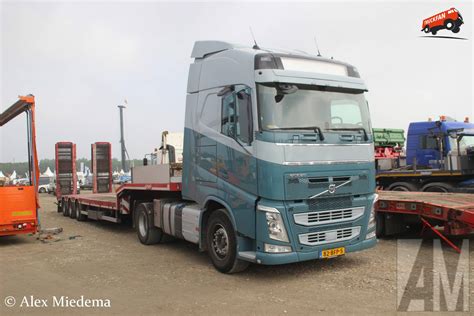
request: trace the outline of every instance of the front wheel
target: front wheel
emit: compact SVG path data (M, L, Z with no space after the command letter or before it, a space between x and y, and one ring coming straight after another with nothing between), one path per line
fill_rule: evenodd
M427 26L422 30L426 33L429 33L430 31L430 30L429 26Z
M444 27L445 25L446 29L451 30L455 27L455 25L453 21L451 20L446 20L444 24Z
M219 209L212 213L208 222L206 235L208 253L214 266L218 271L225 273L236 273L244 270L248 267L249 262L241 260L237 258L237 242L236 235L230 220L223 209Z
M161 229L154 226L153 213L153 203L139 203L135 210L137 222L136 225L136 229L138 237L141 243L147 245L155 244L159 243L162 239L163 233Z

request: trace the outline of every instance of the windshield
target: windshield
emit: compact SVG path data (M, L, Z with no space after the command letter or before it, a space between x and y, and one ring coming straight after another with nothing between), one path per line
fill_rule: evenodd
M308 127L317 127L324 131L351 130L355 131L364 129L367 134L371 133L370 121L369 117L368 106L364 96L363 91L315 86L283 84L257 84L258 95L259 121L261 130L269 130L308 129Z
M465 154L466 149L470 147L474 147L474 136L472 135L464 135L461 139L459 143L459 148L462 154ZM451 146L452 149L457 148L457 140L452 138L450 138Z

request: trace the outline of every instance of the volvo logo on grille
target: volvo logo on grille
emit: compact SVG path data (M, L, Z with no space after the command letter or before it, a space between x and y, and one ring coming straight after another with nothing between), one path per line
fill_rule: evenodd
M336 192L336 185L334 184L330 184L328 188L328 193L333 194Z

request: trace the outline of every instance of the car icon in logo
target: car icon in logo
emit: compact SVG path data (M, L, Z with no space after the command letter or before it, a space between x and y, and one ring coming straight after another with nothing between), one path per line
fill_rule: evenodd
M460 31L460 27L464 22L462 16L458 10L453 7L445 11L436 14L428 18L424 19L422 23L422 27L421 31L427 33L431 33L435 36L439 30L447 29L454 33L458 33Z

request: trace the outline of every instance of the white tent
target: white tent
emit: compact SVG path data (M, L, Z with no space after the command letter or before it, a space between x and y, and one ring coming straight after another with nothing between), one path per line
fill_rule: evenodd
M15 169L12 174L11 174L9 178L12 180L16 179L17 178L17 174Z
M42 174L43 176L52 177L54 176L54 174L49 167L48 167L46 171Z
M5 178L5 176L1 170L0 171L0 178Z

